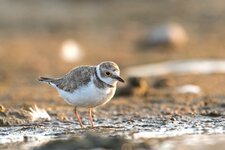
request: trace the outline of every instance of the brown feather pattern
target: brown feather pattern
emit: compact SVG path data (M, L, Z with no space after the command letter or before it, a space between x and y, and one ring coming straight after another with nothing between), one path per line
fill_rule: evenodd
M93 81L96 87L101 88L112 87L101 80L97 77L95 71L96 71L96 67L94 66L81 66L76 68L75 68L65 75L60 78L56 78L40 77L38 80L40 81L54 84L60 89L71 93L78 88L84 86L90 82L91 81L91 77L93 77Z
M83 66L76 68L72 70L67 74L60 78L55 80L51 82L56 85L58 88L68 92L72 92L79 87L83 86L87 84L91 81L91 75L93 75L95 71L95 67L85 66Z

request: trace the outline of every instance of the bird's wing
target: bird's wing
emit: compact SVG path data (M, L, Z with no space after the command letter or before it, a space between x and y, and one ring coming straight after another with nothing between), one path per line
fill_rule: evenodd
M94 73L95 75L95 67L86 66L82 66L77 68L76 68L72 70L67 74L62 77L55 80L51 82L51 83L55 84L58 88L65 91L73 93L72 92L79 87L89 83L91 81L91 77Z

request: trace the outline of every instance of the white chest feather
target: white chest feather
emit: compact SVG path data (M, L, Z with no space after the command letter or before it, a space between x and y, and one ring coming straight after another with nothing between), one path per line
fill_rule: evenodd
M56 88L57 89L60 96L68 103L75 106L88 107L93 107L104 104L111 100L112 97L114 96L116 88L110 88L100 89L96 87L92 81L90 82L89 82L87 86L83 86L77 89L72 93L64 91L60 89Z

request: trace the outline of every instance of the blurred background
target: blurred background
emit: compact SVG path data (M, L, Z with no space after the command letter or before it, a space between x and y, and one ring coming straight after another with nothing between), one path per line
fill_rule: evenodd
M167 60L174 60L200 58L210 58L217 59L225 57L224 49L225 45L225 30L224 26L225 22L225 4L223 0L212 1L210 0L191 0L187 1L169 0L165 1L159 0L107 0L109 1L98 0L0 0L0 7L0 99L4 102L8 102L8 100L29 99L40 99L40 95L47 92L37 88L43 87L36 80L38 76L43 75L57 77L62 75L74 67L83 64L88 64L95 65L104 60L112 60L118 63L122 70L122 75L125 68L134 65L159 62Z

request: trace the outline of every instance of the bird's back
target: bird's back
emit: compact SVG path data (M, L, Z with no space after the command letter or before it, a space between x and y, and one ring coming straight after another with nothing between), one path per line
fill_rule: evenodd
M41 77L40 76L39 81L46 82L54 86L55 86L60 89L71 93L78 88L84 86L90 82L91 80L91 76L95 74L95 67L93 66L81 66L76 68L75 68L65 75L59 78L55 78Z

